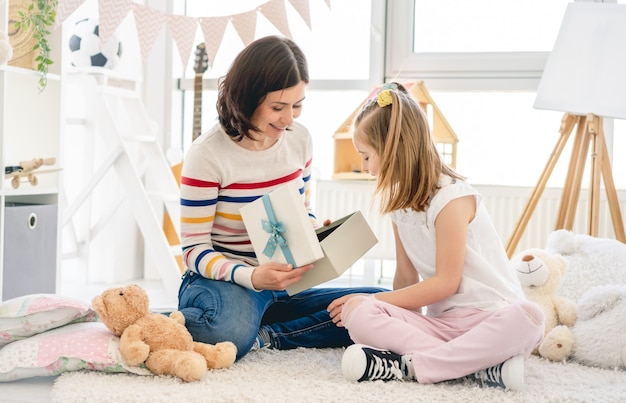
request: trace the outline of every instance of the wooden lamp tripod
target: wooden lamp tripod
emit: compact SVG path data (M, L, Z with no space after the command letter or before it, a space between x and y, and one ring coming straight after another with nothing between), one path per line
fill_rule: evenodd
M508 257L512 256L539 200L549 178L574 128L577 127L570 162L560 203L555 229L572 229L588 152L591 144L591 181L589 189L588 228L588 234L594 236L598 235L600 188L600 176L603 176L612 221L616 239L626 244L626 237L618 198L613 179L603 128L603 118L592 114L585 116L566 113L562 120L560 130L560 137L540 177L506 246Z

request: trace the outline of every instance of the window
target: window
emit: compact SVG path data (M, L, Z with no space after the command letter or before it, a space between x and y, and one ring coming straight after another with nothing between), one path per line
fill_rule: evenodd
M455 0L416 0L414 13L413 53L440 53L519 52L549 52L557 34L560 23L568 1L522 0L476 0L459 2Z
M477 184L534 186L557 141L562 113L533 109L535 94L548 53L551 49L569 0L530 0L474 0L462 2L451 0L347 0L331 3L330 9L323 0L310 0L312 31L286 1L290 28L294 38L305 51L309 59L311 79L302 116L299 120L308 127L314 138L314 165L321 178L332 177L334 148L333 133L372 89L384 80L406 82L423 80L429 92L459 138L456 168ZM214 63L204 75L202 127L205 131L216 119L215 108L217 81L244 45L230 23ZM181 127L171 127L172 142L183 152L190 143L193 121L193 61L189 62L186 72L173 70L174 79L180 78L173 111L182 117L173 117L172 122L184 121ZM249 0L240 2L187 0L176 13L194 16L217 16L246 11L263 4L264 0ZM570 153L566 148L547 186L562 186ZM279 32L259 14L256 37ZM614 161L615 182L618 187L626 187L626 169L618 170L620 161ZM616 122L615 150L624 135L622 125ZM204 41L198 29L196 44Z
M387 33L386 80L410 81L423 80L430 93L459 138L457 162L457 169L477 184L528 186L535 185L559 137L559 127L563 113L533 109L535 94L546 60L555 40L567 5L572 0L475 0L462 2L451 0L395 0L388 2ZM547 186L563 186L569 160L569 148L565 148ZM626 186L623 164L613 158L615 181L618 188ZM621 122L616 121L613 143L616 151L626 133ZM605 129L610 144L612 122L607 122Z
M379 46L378 54L382 56L382 42L380 38L382 32L384 3L380 0L365 1L361 0L345 0L332 2L329 8L324 0L310 0L311 21L312 29L308 28L304 21L286 0L289 25L292 36L307 56L311 81L307 92L302 115L298 120L309 128L314 140L314 166L320 177L331 178L333 168L333 133L354 110L374 86L382 82L382 58L371 54L372 47ZM224 37L213 64L204 74L202 104L202 127L204 131L214 124L217 117L215 109L218 79L225 73L234 58L245 46L232 26L228 24ZM252 10L267 1L251 0L235 2L223 1L187 0L185 9L178 12L194 17L228 15ZM180 129L181 149L185 150L191 142L193 119L193 78L192 60L185 73L179 72L177 77L185 77L180 82L183 125ZM255 38L281 33L259 13ZM198 30L196 44L203 41L202 33ZM378 44L372 45L371 37L379 37Z
M484 89L535 89L548 54L556 37L568 0L554 0L546 4L540 0L527 1L513 0L476 0L461 2L450 0L396 0L389 3L387 40L388 50L386 77L408 77L417 75L430 80L440 79L436 86L451 89L479 88Z

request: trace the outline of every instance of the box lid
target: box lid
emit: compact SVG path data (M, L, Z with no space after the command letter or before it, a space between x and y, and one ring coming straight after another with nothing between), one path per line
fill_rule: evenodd
M283 263L293 263L295 268L308 264L322 258L324 254L317 238L313 224L304 205L303 198L295 182L289 182L264 196L240 208L243 221L252 243L255 252L260 263L271 261Z

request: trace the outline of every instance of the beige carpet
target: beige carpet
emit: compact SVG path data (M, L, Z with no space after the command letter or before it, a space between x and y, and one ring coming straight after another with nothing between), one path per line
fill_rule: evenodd
M515 392L492 388L482 388L470 381L428 385L406 382L382 382L350 383L342 377L340 367L342 349L314 350L299 349L289 351L266 350L252 353L229 369L209 372L200 381L186 384L172 377L160 377L94 372L75 372L63 374L55 381L52 392L52 402L152 402L182 403L188 402L410 402L608 402L626 402L626 372L587 367L576 363L553 363L534 356L527 361L525 390Z

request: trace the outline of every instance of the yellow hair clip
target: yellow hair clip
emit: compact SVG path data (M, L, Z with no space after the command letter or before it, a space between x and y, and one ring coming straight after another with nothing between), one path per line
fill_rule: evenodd
M380 107L384 107L390 105L393 99L392 97L391 90L397 89L397 85L394 83L389 84L384 84L378 92L377 95L377 102Z
M387 89L386 90L382 90L378 92L377 98L377 102L380 107L384 107L391 104L392 103L392 99L391 90Z

